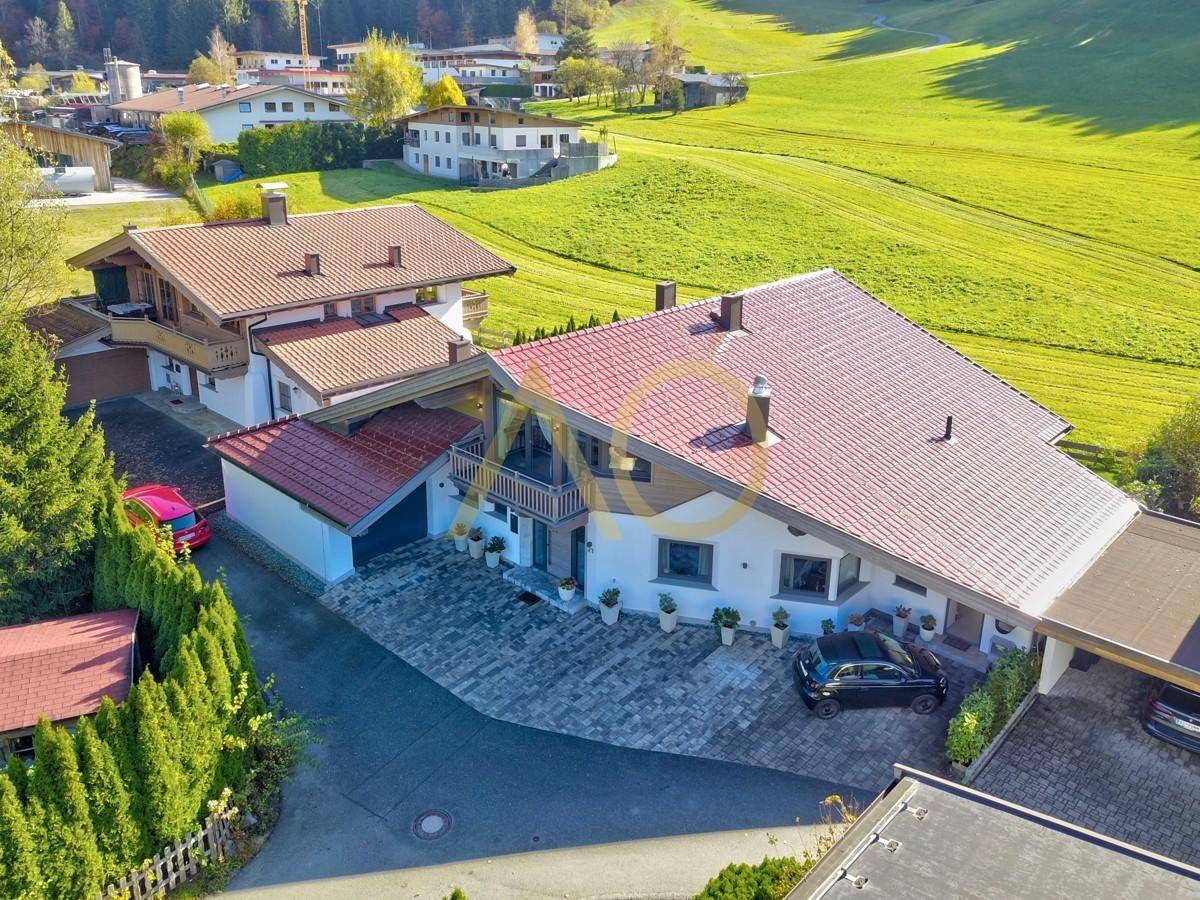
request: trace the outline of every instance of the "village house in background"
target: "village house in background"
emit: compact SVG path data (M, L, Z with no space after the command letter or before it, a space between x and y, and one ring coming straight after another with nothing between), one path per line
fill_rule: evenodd
M281 185L269 185L262 195L263 217L232 222L127 230L69 260L70 265L92 270L96 286L95 310L108 325L107 345L138 349L151 388L178 391L243 426L305 411L472 356L471 331L487 313L487 295L463 288L467 280L512 273L513 267L414 204L404 204L289 216Z
M748 90L744 79L739 76L728 74L715 74L699 72L688 72L672 76L672 81L682 89L684 99L683 108L688 109L699 107L726 105L744 100Z
M303 57L297 53L270 51L236 51L235 58L237 72L236 76L238 84L255 84L288 85L307 89L322 95L344 96L349 79L349 72L325 69L322 62L328 57L313 54Z

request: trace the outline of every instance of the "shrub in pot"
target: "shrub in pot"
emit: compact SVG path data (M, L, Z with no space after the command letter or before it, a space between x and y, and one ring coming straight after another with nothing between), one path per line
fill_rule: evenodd
M562 602L567 603L571 602L574 598L578 587L578 582L572 575L559 580L558 585L558 594Z
M619 618L621 605L619 600L620 594L620 588L610 587L601 592L599 599L601 618L605 625L614 625Z
M484 553L484 533L480 527L474 527L469 530L467 543L471 559L479 559L483 557Z
M822 634L826 636L831 635L835 633L836 627L833 619L827 618L821 621Z
M740 623L740 614L734 607L719 607L713 610L711 622L717 627L722 643L727 646L733 645L736 629Z
M937 622L935 616L928 614L923 614L920 619L920 636L923 641L928 643L932 641L935 635Z
M667 633L671 633L676 629L678 621L678 604L670 593L664 592L659 594L659 622L661 630Z
M912 611L909 607L900 604L896 606L893 616L893 632L895 636L901 638L905 636L907 629L909 617Z
M485 550L485 562L488 568L496 568L499 564L501 555L506 547L506 542L504 538L499 536L494 536L488 540Z
M865 623L865 617L861 614L855 614L848 616L848 630L854 632L863 630Z
M786 645L790 631L788 611L781 606L772 613L773 625L771 631L771 638L773 645L777 648L781 649Z
M468 528L463 522L457 522L452 527L451 532L455 547L458 552L466 552L468 543Z

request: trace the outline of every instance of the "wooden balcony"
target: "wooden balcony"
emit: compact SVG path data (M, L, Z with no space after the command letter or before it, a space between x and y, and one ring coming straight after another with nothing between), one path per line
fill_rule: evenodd
M181 325L163 324L145 317L124 317L110 316L112 343L144 346L163 353L179 361L208 373L217 379L243 375L249 363L249 352L245 338L185 316Z
M488 316L488 293L463 289L462 294L463 316L465 326L473 330Z
M452 445L450 451L451 478L462 487L476 489L493 501L502 503L552 524L558 524L583 514L588 510L578 484L552 485L484 458L484 443L481 437L458 444Z

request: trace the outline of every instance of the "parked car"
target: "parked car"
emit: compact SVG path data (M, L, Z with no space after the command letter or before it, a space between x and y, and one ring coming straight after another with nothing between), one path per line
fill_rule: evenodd
M798 651L793 658L793 676L797 689L806 705L820 719L834 718L845 708L906 706L922 716L931 713L943 703L948 690L948 680L939 661L930 651L914 644L901 643L889 635L876 632L844 632L822 637Z
M176 488L156 484L131 488L122 494L125 510L131 524L138 526L142 525L158 528L166 525L172 530L175 550L179 550L185 545L194 550L206 544L210 537L210 528L205 518L181 496Z
M1156 679L1147 698L1142 718L1143 726L1147 732L1165 741L1200 754L1200 693L1160 680Z

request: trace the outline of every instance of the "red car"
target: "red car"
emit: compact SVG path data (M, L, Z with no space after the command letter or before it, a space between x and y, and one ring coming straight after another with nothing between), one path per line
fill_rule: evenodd
M175 488L162 485L148 485L128 489L122 495L126 513L132 525L147 525L157 528L166 525L173 532L174 546L177 551L185 545L193 550L207 543L210 537L209 525L203 516L182 497Z

